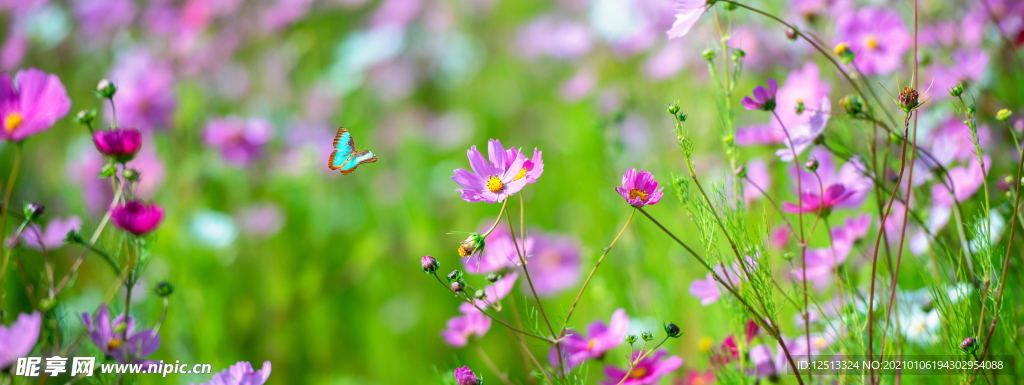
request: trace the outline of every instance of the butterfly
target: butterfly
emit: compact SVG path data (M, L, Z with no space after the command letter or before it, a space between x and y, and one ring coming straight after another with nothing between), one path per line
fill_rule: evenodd
M335 150L331 153L328 163L328 167L333 170L341 170L342 175L347 175L353 172L360 164L376 162L377 160L376 156L370 151L356 151L353 138L347 129L340 127L337 132L336 136L333 143Z

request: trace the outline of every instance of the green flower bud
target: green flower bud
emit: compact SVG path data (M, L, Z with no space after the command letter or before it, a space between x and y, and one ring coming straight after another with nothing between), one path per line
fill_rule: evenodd
M175 289L171 283L167 281L161 281L155 285L153 290L155 294L161 297L167 297L173 294Z
M102 79L98 84L96 89L96 93L98 97L106 99L112 99L117 91L117 86L113 82L108 79Z
M1012 113L1012 112L1005 108L998 111L996 116L997 120L1004 121L1008 119Z

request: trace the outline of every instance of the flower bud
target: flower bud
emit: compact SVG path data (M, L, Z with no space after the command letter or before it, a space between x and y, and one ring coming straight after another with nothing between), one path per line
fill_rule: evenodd
M734 175L738 178L742 179L746 177L746 171L745 166L741 165L734 170Z
M717 54L715 50L710 48L706 48L708 49L703 50L701 54L706 60L712 60L716 55Z
M484 290L480 289L479 289L474 292L474 298L478 300L484 300L486 297L486 293Z
M638 338L637 336L633 334L628 334L630 335L626 335L624 339L626 343L630 344L631 345L636 342Z
M449 273L447 276L448 281L451 282L457 281L461 279L463 274L460 270L456 269Z
M140 178L140 173L136 170L133 168L128 168L123 171L123 177L127 180L132 181L136 181Z
M45 211L45 206L39 203L27 203L24 208L25 219L31 222L35 220L44 215Z
M117 90L117 86L113 82L108 79L102 79L98 84L96 89L96 93L98 97L107 99L111 99L116 94Z
M739 48L734 48L732 51L733 54L732 59L734 62L738 62L741 59L745 57L746 53L745 51Z
M487 274L486 278L488 282L493 283L500 279L501 277L499 274L495 273L490 273L488 274Z
M786 34L786 38L792 41L796 40L798 36L798 33L796 29L792 28L788 28L785 33Z
M104 179L112 177L116 174L117 170L116 166L112 163L106 163L100 171L98 175L99 178Z
M65 235L64 242L69 244L74 243L84 244L85 240L77 230L72 229Z
M673 116L677 114L678 113L680 109L679 105L675 103L672 103L668 105L667 110L668 113L673 115Z
M809 171L813 172L817 170L819 166L819 162L814 158L810 158L805 164L805 166Z
M645 341L649 341L653 340L653 335L651 332L647 331L642 331L641 334L641 339L643 339Z
M670 323L666 325L665 324L664 329L667 335L672 338L676 338L680 337L682 333L680 329L677 325L673 323Z
M784 254L783 252L782 258L787 261L792 260L794 256L795 255L791 252L785 252Z
M795 108L795 111L797 115L801 115L805 110L805 105L803 101L799 100Z
M738 9L738 5L737 5L734 3L725 3L723 6L723 8L727 11L733 11L737 9Z
M175 288L170 282L166 281L160 281L154 286L153 290L156 295L162 297L168 297L174 293Z
M433 257L429 255L421 257L421 266L423 271L428 274L433 274L439 267L439 262Z
M1012 112L1005 108L998 111L996 116L997 120L1004 121L1008 119L1012 113Z
M863 100L857 95L849 94L840 99L839 103L843 108L847 114L855 116L863 112Z
M959 82L951 88L949 90L950 95L954 97L959 97L963 94L964 90L964 84Z
M840 58L844 64L850 64L853 60L855 56L853 52L847 43L840 43L835 46L834 51Z
M51 310L55 307L57 303L56 299L52 298L45 298L40 300L38 304L40 311L47 312Z
M676 115L676 119L681 122L685 122L687 120L688 116L686 113L681 112Z
M899 107L906 112L911 112L919 106L919 94L913 87L905 87L900 91L897 102Z
M961 342L959 346L961 350L968 352L970 354L977 350L978 346L978 343L976 339L972 337L967 337Z
M464 292L465 288L465 286L464 281L460 280L456 280L458 281L451 282L451 290L457 293L459 293Z
M77 123L85 125L90 125L97 115L97 110L92 109L90 110L81 110L75 115L74 120Z
M477 233L471 233L465 240L461 242L458 250L460 257L465 257L478 252L482 252L485 246L485 241L484 237Z

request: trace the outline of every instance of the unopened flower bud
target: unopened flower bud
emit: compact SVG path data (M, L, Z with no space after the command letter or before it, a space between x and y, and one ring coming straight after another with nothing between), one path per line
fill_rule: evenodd
M632 345L632 344L636 342L638 338L636 335L632 334L625 336L625 342Z
M964 91L964 87L963 83L958 83L951 88L949 90L950 95L954 97L958 97L962 95Z
M485 246L485 241L484 237L477 233L471 233L465 240L461 242L458 250L460 257L466 257L475 253L482 252Z
M668 113L673 115L673 116L677 114L678 113L680 108L678 104L674 103L672 103L668 105L667 110Z
M978 343L976 339L972 337L967 337L959 345L960 349L969 353L973 353L978 347Z
M797 30L793 28L788 28L785 33L786 33L786 38L792 41L796 40L798 36Z
M716 55L717 54L715 50L710 48L706 48L708 49L703 50L701 54L706 60L712 60Z
M853 60L855 56L853 52L847 43L840 43L835 46L834 51L840 58L844 64L850 64Z
M155 294L161 297L168 297L174 293L175 288L170 282L166 281L160 281L154 286L153 290Z
M741 165L734 170L734 175L738 178L742 179L746 177L746 171L745 166Z
M685 122L687 120L688 116L686 113L681 112L676 115L677 120L681 122Z
M40 300L38 304L40 311L47 312L51 310L55 307L57 303L56 299L52 298L45 298Z
M85 242L84 238L81 235L76 229L72 229L65 235L64 242L69 244L74 243L84 244Z
M474 292L474 298L478 300L484 300L486 297L486 293L484 290L480 289L479 289Z
M25 205L24 210L25 217L29 222L34 221L45 214L45 206L39 203L29 203Z
M738 5L734 3L725 3L723 6L723 8L727 11L733 11L737 9L738 9Z
M136 181L140 178L140 173L136 170L133 168L128 168L123 171L123 177L127 180L132 181Z
M90 110L81 110L75 115L74 120L77 123L85 125L90 125L97 115L97 110L92 109Z
M117 169L115 164L111 163L108 163L102 167L98 175L99 178L104 179L112 177L116 175Z
M848 115L855 116L863 112L863 100L857 95L849 94L840 99L839 104L843 107Z
M788 261L793 259L794 255L792 252L784 252L782 256L783 259Z
M98 84L96 89L96 93L100 98L111 99L116 94L117 90L117 86L113 82L108 79L102 79Z
M911 112L919 106L919 94L913 87L905 87L900 91L897 102L899 107L906 112Z
M641 339L643 339L645 341L649 341L653 340L653 335L651 332L647 331L642 331L641 334Z
M677 325L673 323L670 323L666 325L665 324L664 329L667 335L672 338L676 338L680 337L682 333L680 329Z
M433 274L439 267L439 262L433 257L429 255L421 257L421 266L423 271L428 274Z
M813 172L817 170L819 166L819 162L814 158L810 158L805 164L805 166L809 171Z
M496 273L488 273L486 277L487 281L493 283L500 279L502 277Z
M745 57L746 54L744 50L738 48L734 48L732 52L733 52L732 61L737 62L741 59Z
M1004 121L1008 119L1012 113L1012 112L1005 108L998 111L996 116L997 120Z
M805 110L805 105L803 101L799 100L795 108L795 111L797 115L801 115Z
M465 288L465 285L463 281L459 280L452 282L451 283L451 290L457 293L459 293L464 292Z
M454 282L459 280L462 278L463 274L460 270L456 269L451 272L447 275L447 278L449 282Z

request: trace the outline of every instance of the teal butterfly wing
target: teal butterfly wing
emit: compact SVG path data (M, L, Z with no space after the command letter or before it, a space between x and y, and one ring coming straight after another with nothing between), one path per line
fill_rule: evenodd
M333 170L341 170L342 175L346 175L352 172L362 163L371 163L376 161L376 157L372 152L366 151L356 151L355 148L354 140L348 130L341 126L337 132L333 145L335 149L330 155L328 162L328 167Z

